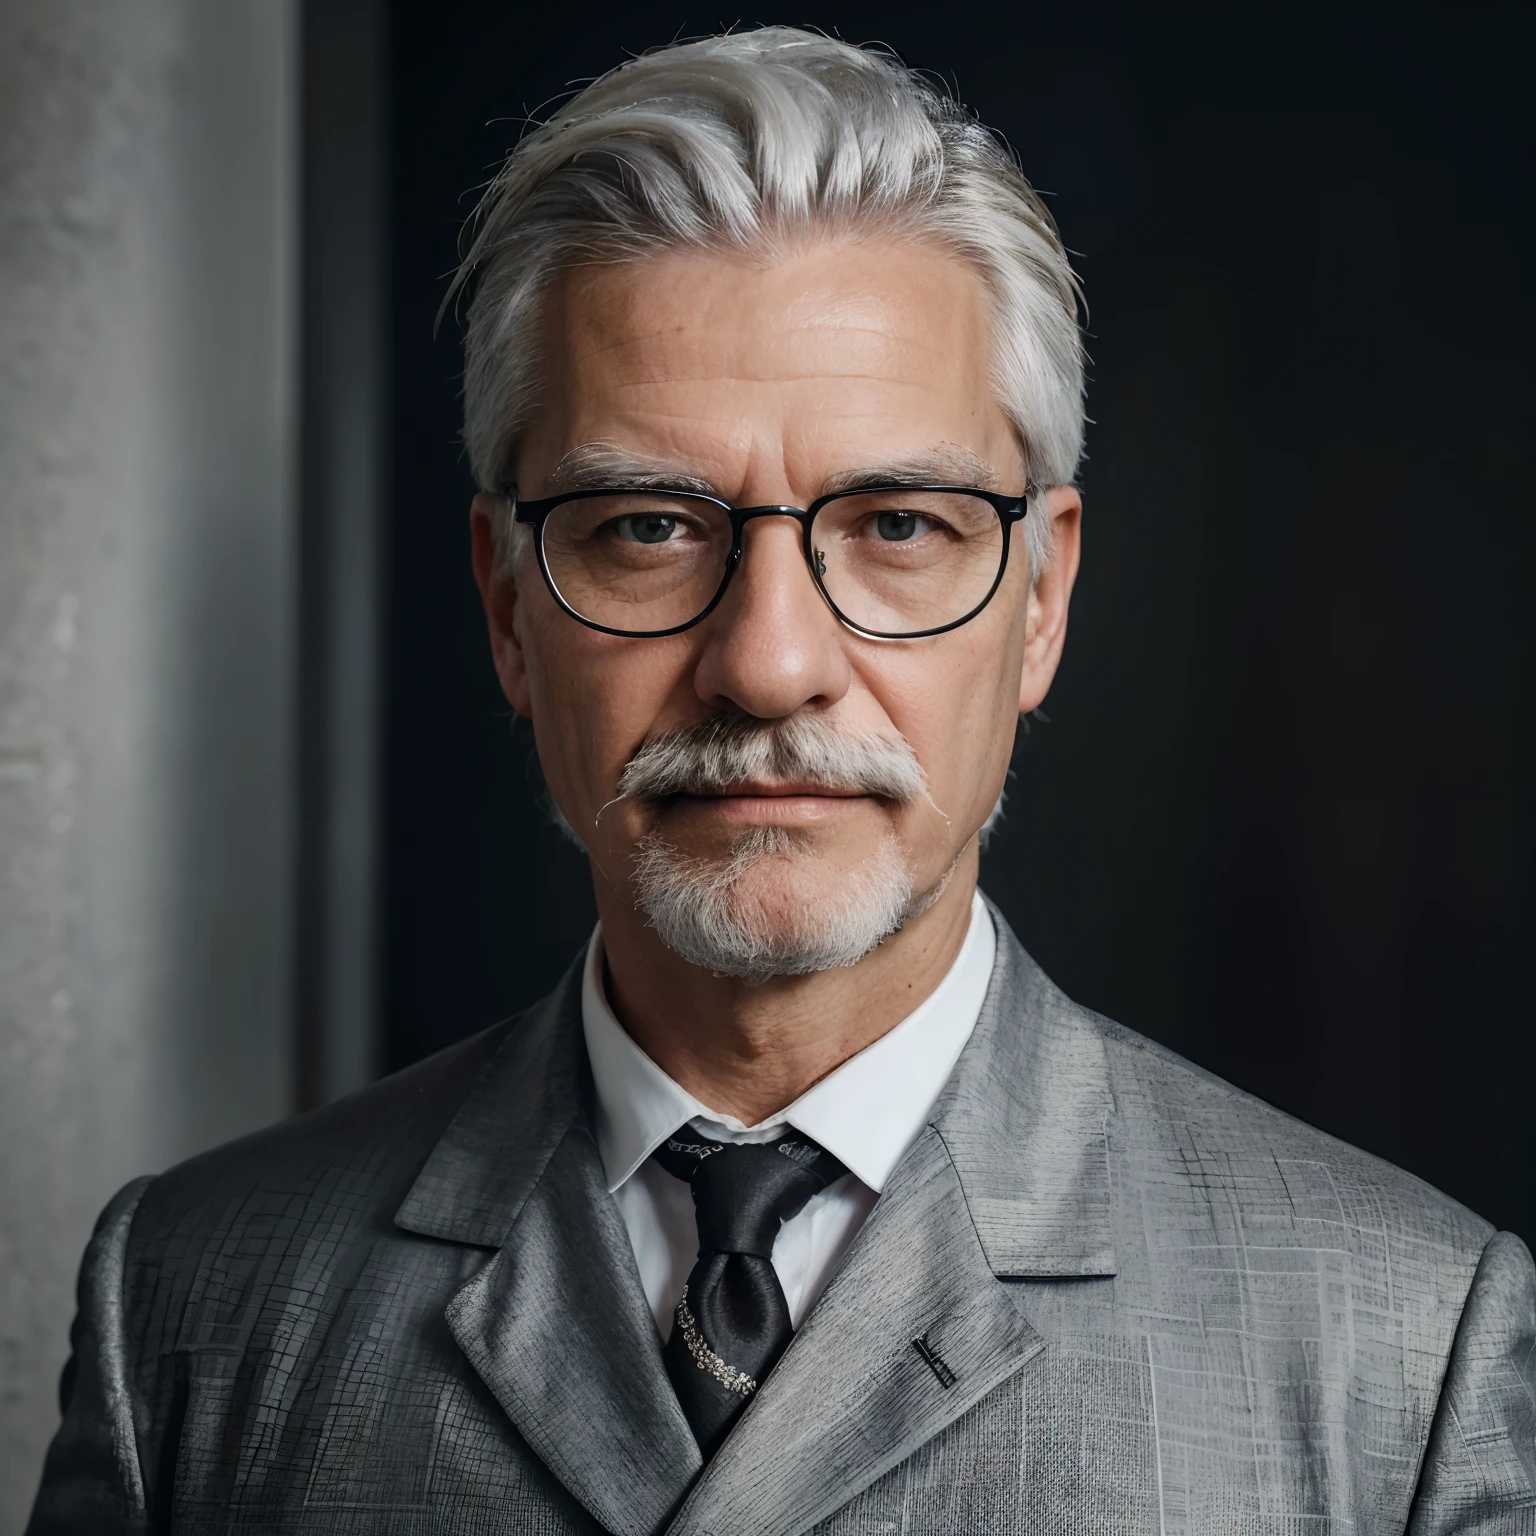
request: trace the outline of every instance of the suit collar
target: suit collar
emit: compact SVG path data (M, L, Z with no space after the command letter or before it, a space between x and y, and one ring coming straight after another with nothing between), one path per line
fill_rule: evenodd
M511 1026L501 1047L438 1143L396 1215L396 1225L426 1236L498 1250L450 1300L447 1323L460 1349L534 1452L603 1526L618 1536L646 1536L663 1526L700 1471L700 1453L664 1370L660 1342L619 1213L608 1193L588 1115L585 1054L579 1020L579 959L551 997Z
M890 1031L823 1078L753 1132L789 1126L823 1146L874 1192L882 1190L901 1156L920 1133L973 1028L992 976L996 944L994 920L978 895L961 951L933 993ZM600 929L589 944L582 976L582 1022L595 1090L594 1127L610 1190L620 1189L665 1138L692 1120L707 1134L730 1135L748 1130L739 1120L710 1111L649 1058L619 1024L603 993Z
M980 1241L994 1274L1004 1277L1110 1276L1117 1272L1111 1229L1107 1126L1114 1109L1102 1037L1091 1016L1065 998L1027 954L998 910L991 906L998 937L997 956L990 986L976 1028L929 1120L948 1148Z
M506 1037L432 1152L395 1216L396 1225L419 1234L484 1247L500 1247L555 1151L573 1126L588 1124L586 1060L579 1020L582 957L578 957L551 995L507 1027Z
M994 972L975 1028L928 1120L948 1149L993 1272L1001 1277L1111 1275L1117 1272L1111 1234L1106 1126L1114 1110L1103 1043L1090 1015L1067 1000L1026 953L1000 912L988 902L997 937ZM578 957L555 992L511 1027L505 1040L434 1150L395 1218L406 1230L486 1247L499 1247L558 1144L572 1127L590 1125L589 1086L581 1014L582 956Z

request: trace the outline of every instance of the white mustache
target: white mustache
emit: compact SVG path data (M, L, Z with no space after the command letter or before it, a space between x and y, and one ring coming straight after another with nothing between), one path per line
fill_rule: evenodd
M813 785L844 794L868 794L900 802L929 798L925 775L910 744L901 738L837 727L818 715L796 715L773 721L742 714L722 714L692 726L672 730L645 743L628 763L617 781L618 799L655 800L683 794L721 793L744 783L782 782Z

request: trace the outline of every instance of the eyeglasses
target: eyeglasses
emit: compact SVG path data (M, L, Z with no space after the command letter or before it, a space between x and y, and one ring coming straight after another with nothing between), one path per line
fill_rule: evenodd
M640 638L677 634L699 623L718 605L742 557L744 525L757 517L786 516L800 522L806 567L836 617L851 630L875 639L915 639L947 632L973 619L993 597L1006 570L1012 526L1026 517L1031 486L1019 498L954 486L911 485L867 488L822 496L807 509L779 505L739 508L709 496L664 490L612 488L582 490L541 500L519 500L514 486L504 490L517 522L533 527L540 568L553 598L570 616L603 633Z

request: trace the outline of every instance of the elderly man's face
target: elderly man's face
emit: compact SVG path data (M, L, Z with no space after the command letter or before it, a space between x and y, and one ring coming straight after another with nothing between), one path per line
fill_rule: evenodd
M664 638L619 638L584 627L556 606L530 557L511 583L493 576L486 498L476 500L476 555L500 678L512 705L533 720L542 767L557 802L614 894L632 891L636 850L649 834L694 868L720 866L753 828L787 828L800 856L766 860L744 874L759 912L802 920L884 850L899 849L917 897L942 885L996 801L1007 771L1017 715L1043 699L1059 655L1077 550L1076 494L1060 489L1049 498L1058 559L1032 594L1020 530L1002 585L981 615L952 632L913 641L872 641L844 628L821 597L807 569L798 525L786 517L748 523L742 563L719 607L694 629ZM1020 494L1027 476L1018 441L992 393L989 323L982 284L961 261L930 246L877 241L820 245L767 264L714 255L672 254L643 264L587 267L567 275L550 293L546 315L547 388L518 454L517 487L526 499L562 488L558 466L597 454L708 483L736 505L808 504L841 476L931 463L936 479ZM908 742L927 778L928 794L901 799L816 793L816 785L743 784L740 793L616 800L622 771L648 741L724 713L772 721L812 715L841 731Z

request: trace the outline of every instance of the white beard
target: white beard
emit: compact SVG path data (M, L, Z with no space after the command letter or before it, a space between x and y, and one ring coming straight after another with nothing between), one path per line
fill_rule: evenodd
M687 856L653 831L638 843L635 860L635 902L663 942L688 962L716 974L758 983L773 977L800 975L854 965L938 897L948 879L914 902L912 872L894 835L884 837L877 852L836 881L834 892L812 902L797 898L792 889L768 899L749 877L767 860L810 861L820 856L785 828L759 827L737 837L725 861Z

